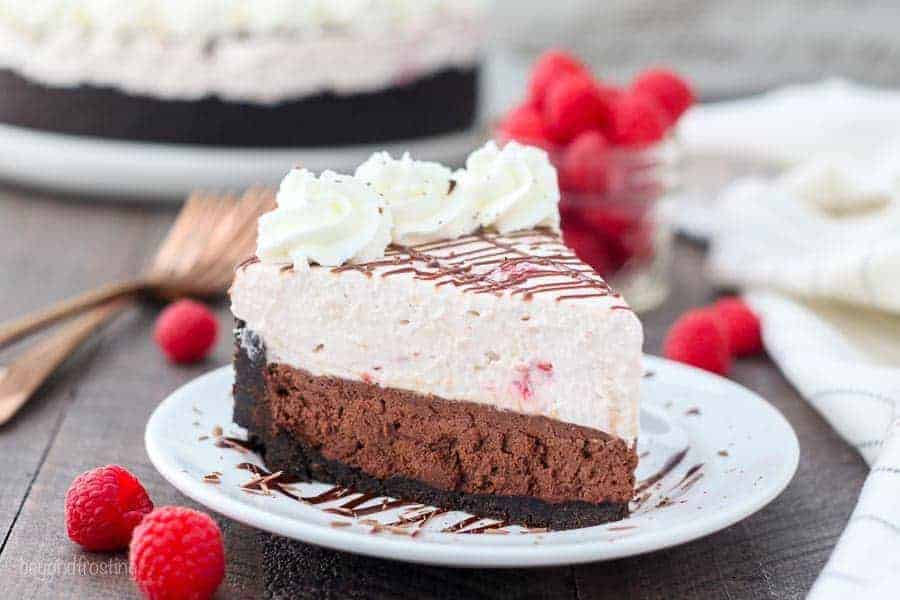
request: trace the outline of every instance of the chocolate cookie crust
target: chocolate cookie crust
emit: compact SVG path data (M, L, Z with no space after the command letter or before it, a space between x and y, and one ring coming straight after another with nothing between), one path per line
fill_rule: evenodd
M418 138L466 130L474 124L477 104L478 68L449 69L377 92L340 96L328 93L307 97L270 106L205 98L194 101L168 100L128 94L114 89L91 86L67 88L45 86L28 80L8 70L0 70L0 122L49 132L134 141L242 147L316 147L375 143Z
M302 478L332 482L364 492L382 494L532 526L564 529L594 525L626 517L633 490L637 455L623 440L583 427L466 402L450 402L402 390L377 387L366 383L313 375L285 365L267 363L263 343L238 322L236 355L235 422L247 428L263 447L267 466Z

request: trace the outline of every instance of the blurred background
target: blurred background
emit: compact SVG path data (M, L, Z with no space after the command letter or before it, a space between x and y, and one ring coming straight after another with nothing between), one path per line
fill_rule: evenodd
M558 2L498 0L492 38L497 45L531 57L552 44L569 46L598 68L600 73L622 81L649 64L668 64L686 73L694 82L702 98L711 100L755 93L788 83L809 82L826 77L840 76L871 84L896 85L900 79L896 66L900 57L900 44L896 38L897 6L887 0L788 0L757 2L750 0L644 0L620 1L563 0Z

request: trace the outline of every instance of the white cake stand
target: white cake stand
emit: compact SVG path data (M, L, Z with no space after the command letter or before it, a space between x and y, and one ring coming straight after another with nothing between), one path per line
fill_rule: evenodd
M527 64L521 57L496 51L487 56L483 69L480 114L483 120L467 132L424 139L389 143L331 148L244 149L119 141L55 134L0 124L0 179L77 195L102 196L105 201L150 202L180 202L192 189L241 190L254 185L272 185L278 182L292 166L301 165L315 171L327 169L346 172L352 170L376 151L386 150L397 156L408 150L416 158L460 166L469 152L487 139L491 117L499 114L517 98L524 86Z
M479 128L462 133L406 142L333 148L313 148L243 149L117 141L42 132L0 124L0 178L31 186L84 195L102 195L111 200L180 202L192 189L241 190L251 186L276 184L292 166L300 165L315 171L327 169L350 172L375 151L386 150L395 155L408 151L418 158L453 164L460 164L468 152L481 143L485 133Z

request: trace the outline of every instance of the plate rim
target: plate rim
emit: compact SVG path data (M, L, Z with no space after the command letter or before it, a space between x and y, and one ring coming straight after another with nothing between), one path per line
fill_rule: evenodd
M408 539L385 536L361 536L357 533L302 521L264 510L225 494L210 495L210 486L183 471L167 459L162 438L155 435L169 406L177 404L182 397L190 397L191 388L201 388L211 380L226 376L233 378L232 365L222 366L189 381L168 395L156 408L147 423L144 439L148 457L160 475L182 493L207 508L243 524L275 534L331 549L384 559L431 565L473 568L520 568L570 565L610 560L643 554L683 544L720 531L756 513L777 498L793 480L799 465L799 442L793 427L778 409L757 393L731 380L685 365L650 355L644 355L645 367L651 371L668 370L683 371L690 377L714 380L717 385L736 388L749 399L753 398L783 431L787 460L776 474L781 476L755 496L744 497L702 519L688 520L660 531L620 538L608 544L598 544L596 539L554 544L508 546L441 543L420 539L411 544Z

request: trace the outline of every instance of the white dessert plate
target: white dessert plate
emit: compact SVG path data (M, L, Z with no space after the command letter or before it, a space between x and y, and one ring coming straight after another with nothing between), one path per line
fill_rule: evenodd
M258 456L229 440L245 438L245 431L232 423L232 367L218 369L182 387L161 403L147 425L145 440L150 459L164 477L190 498L232 519L283 536L347 552L412 562L461 567L534 567L608 560L657 550L696 539L732 525L767 505L789 484L798 466L799 446L793 430L780 413L759 396L729 380L648 355L643 390L637 493L630 517L617 523L566 531L527 530L519 526L491 527L496 521L481 520L459 512L438 513L423 523L414 521L434 509L405 506L384 509L385 498L353 503L360 496L350 493L326 503L315 500L333 487L327 483L253 484L246 463L264 466ZM353 517L337 506L351 505L364 514Z

